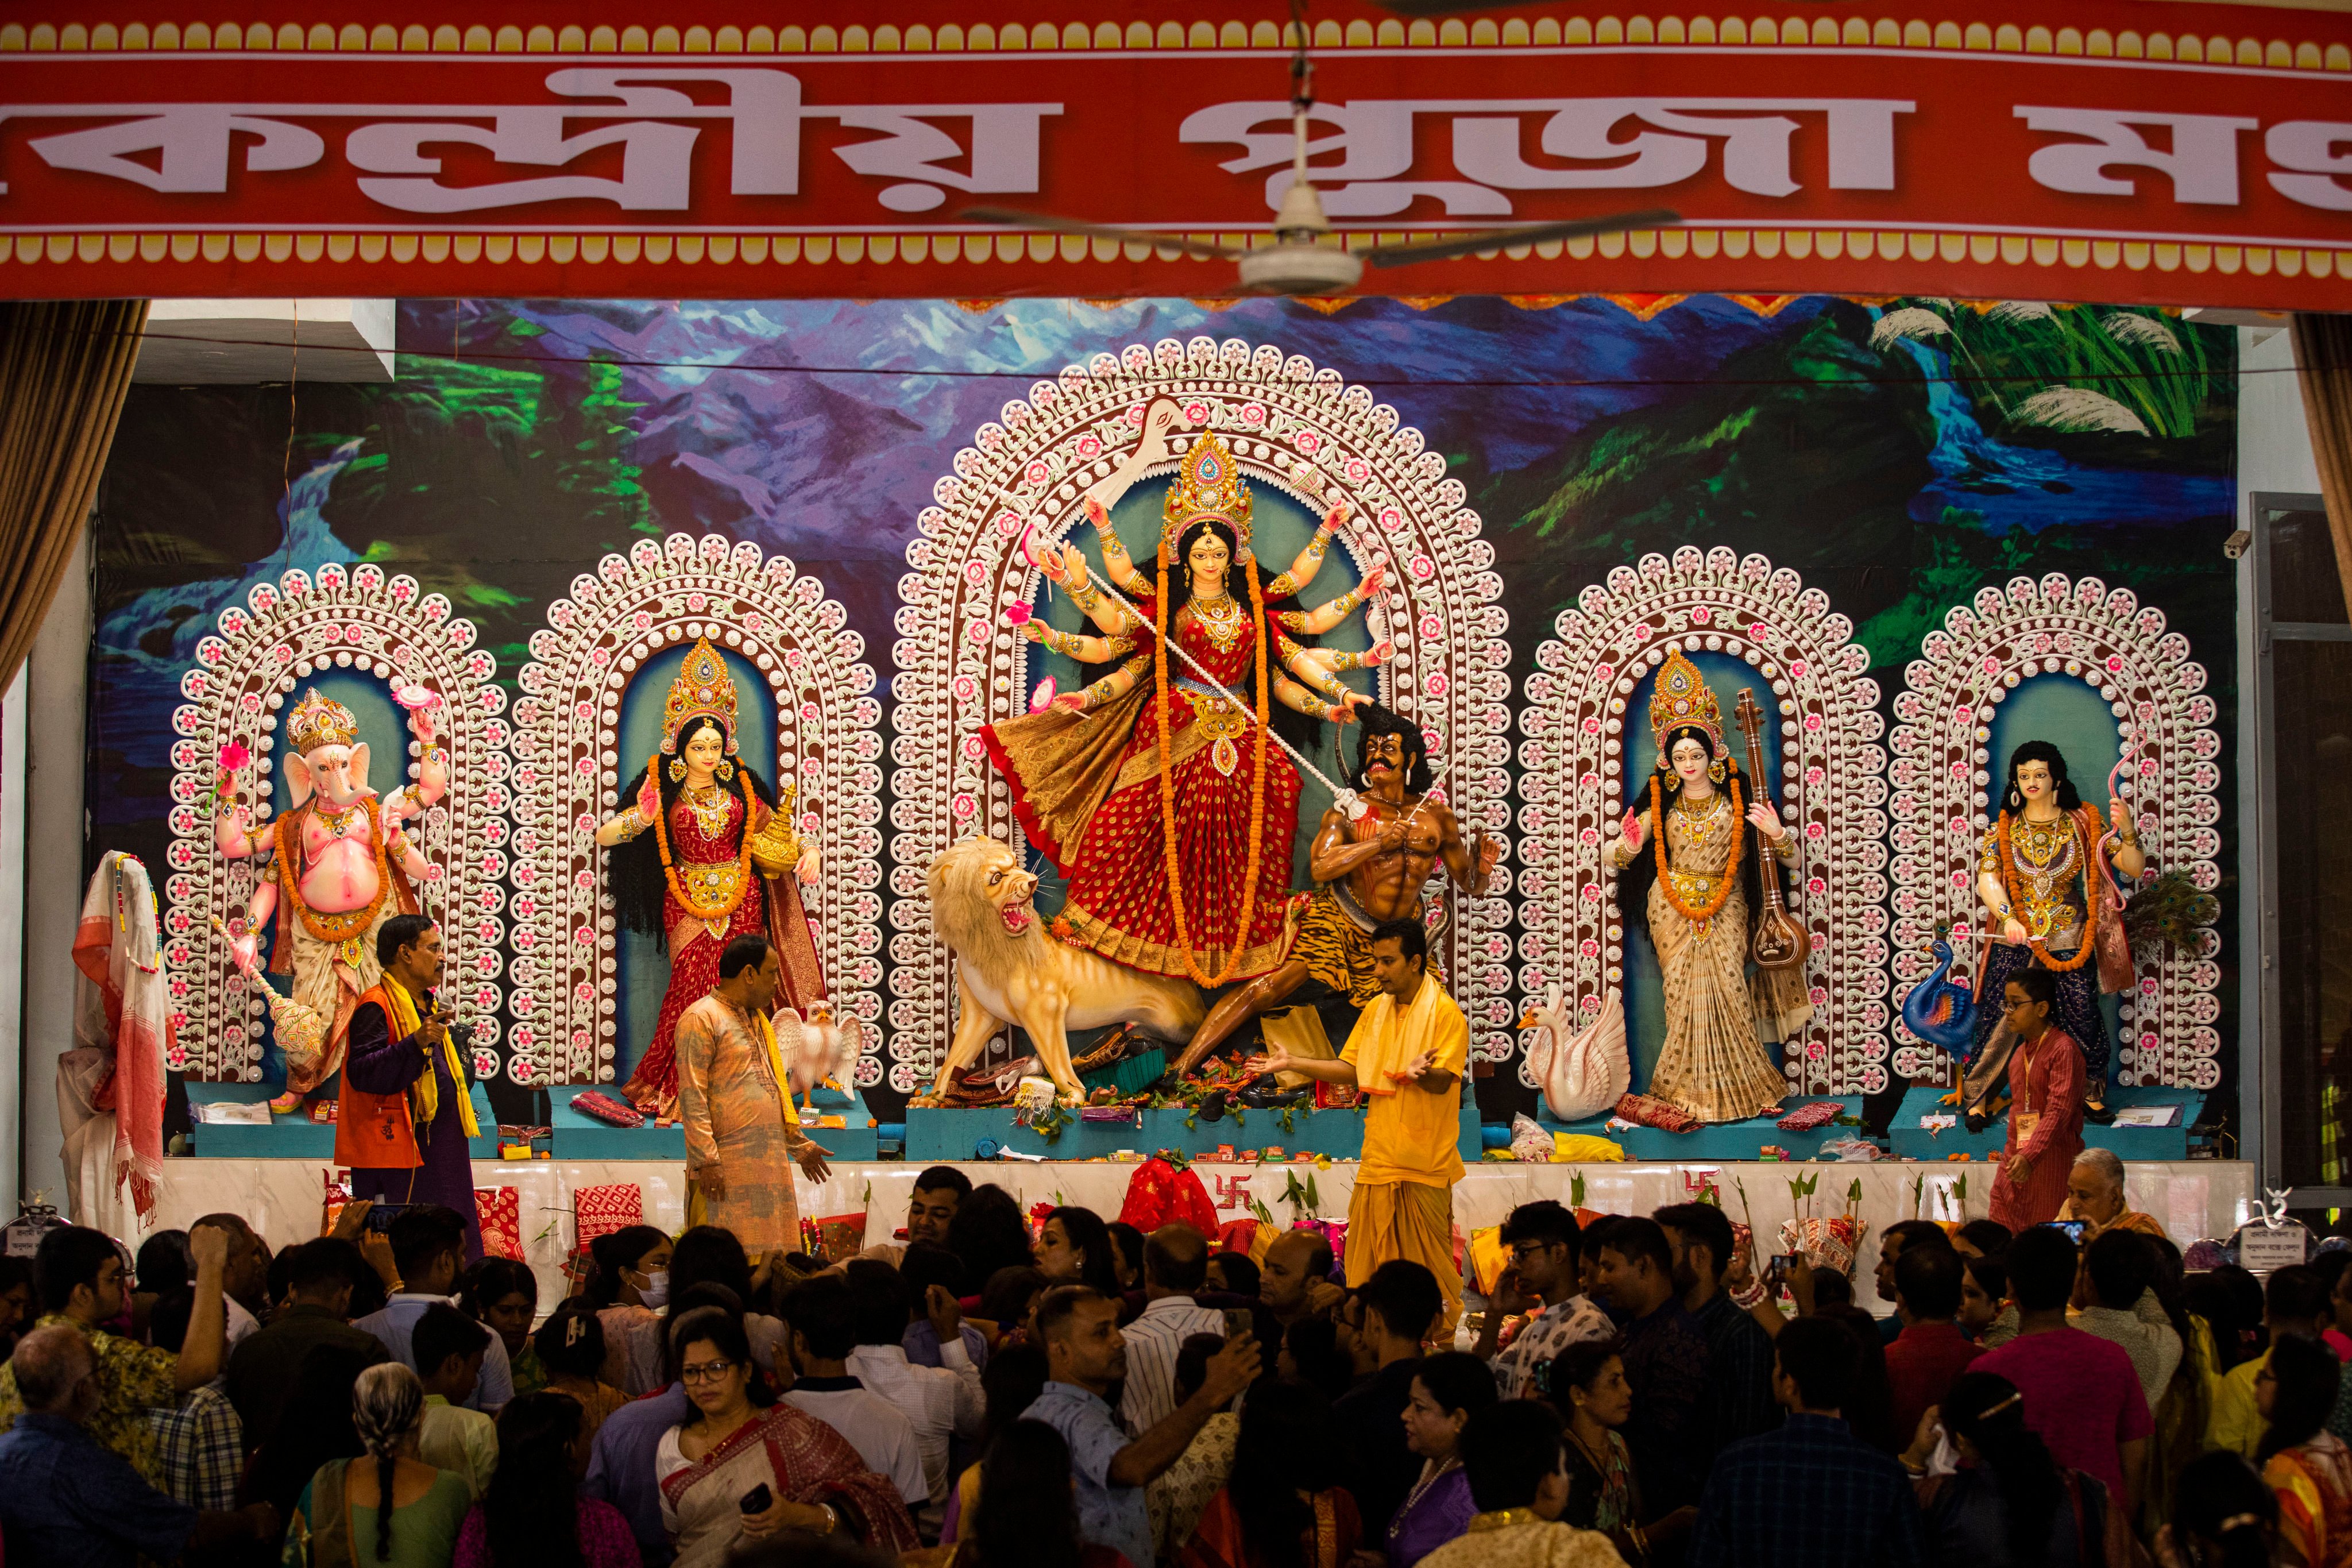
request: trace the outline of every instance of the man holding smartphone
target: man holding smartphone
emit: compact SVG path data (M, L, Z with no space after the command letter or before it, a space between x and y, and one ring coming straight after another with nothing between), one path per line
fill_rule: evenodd
M424 915L402 914L384 921L375 939L383 977L359 999L352 1015L337 1121L335 1160L351 1167L352 1196L387 1205L436 1204L455 1211L464 1220L467 1265L482 1257L467 1141L479 1133L471 1100L469 1076L433 992L441 975L444 944L440 929Z

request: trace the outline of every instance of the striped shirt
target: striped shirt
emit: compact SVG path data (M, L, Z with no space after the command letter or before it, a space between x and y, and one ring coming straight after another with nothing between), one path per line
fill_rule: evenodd
M1224 1338L1226 1322L1222 1312L1199 1306L1190 1295L1170 1295L1151 1300L1138 1318L1120 1331L1127 1351L1127 1375L1120 1414L1129 1433L1139 1436L1174 1412L1176 1404L1174 1379L1176 1360L1184 1340L1198 1333Z

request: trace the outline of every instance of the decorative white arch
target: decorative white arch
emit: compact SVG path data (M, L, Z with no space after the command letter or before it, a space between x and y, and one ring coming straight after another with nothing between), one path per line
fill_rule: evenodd
M1894 982L1898 995L1926 973L1932 962L1925 951L1939 922L1963 938L1983 928L1975 883L1978 849L2002 773L1988 750L1996 706L2031 677L2063 674L2095 688L2118 721L2122 743L2137 755L2123 786L2152 862L2185 869L2201 890L2219 888L2220 741L2203 667L2190 659L2189 640L2128 590L2054 574L1979 590L1971 606L1954 606L1924 642L1895 705L1894 782L1895 910ZM2219 1082L2220 934L2206 926L2195 955L2169 950L2136 957L2137 990L2125 997L2119 1061L2125 1084L2173 1084L2209 1089ZM1927 1072L1935 1052L1913 1043L1898 1023L1897 1071ZM2104 779L2086 767L2076 787L2105 812Z
M1601 856L1626 808L1623 736L1648 720L1629 708L1638 683L1675 650L1727 652L1756 668L1761 706L1780 723L1781 777L1772 782L1775 800L1801 834L1801 854L1793 872L1794 911L1812 935L1806 973L1814 1015L1784 1063L1792 1092L1832 1094L1874 1091L1886 1083L1885 752L1869 656L1823 593L1760 556L1684 547L1671 558L1645 554L1636 567L1619 566L1556 619L1555 638L1539 645L1523 712L1519 984L1532 996L1557 981L1584 1014L1598 1012L1604 987L1622 985L1624 925Z
M1366 390L1272 345L1196 338L1100 353L1005 405L999 421L982 425L933 489L938 504L921 512L898 610L893 756L891 1083L909 1091L934 1069L949 1038L953 1003L948 953L932 934L924 869L954 837L973 831L1016 837L1009 793L989 766L977 731L1022 710L1029 646L1002 625L1003 608L1034 596L1036 578L1013 547L1028 524L1057 539L1082 515L1080 495L1137 447L1146 404L1158 395L1178 399L1191 428L1221 432L1253 483L1280 489L1315 510L1345 500L1351 517L1339 540L1359 574L1383 555L1394 562L1391 588L1367 611L1375 635L1393 638L1399 656L1378 673L1381 698L1423 726L1434 760L1452 763L1442 786L1467 825L1507 831L1507 624L1482 524L1440 453ZM1499 874L1486 899L1461 900L1440 946L1485 1056L1507 1056L1510 1044L1507 876ZM1302 813L1323 809L1311 790Z
M511 789L505 692L495 684L496 658L474 646L477 629L439 594L424 595L414 577L328 562L314 575L296 568L250 589L245 605L223 608L181 682L185 702L174 710L169 871L164 883L163 953L179 1034L172 1065L194 1079L258 1081L266 1017L214 922L240 918L256 884L252 860L225 861L214 845L212 815L205 807L224 746L235 742L251 751L250 783L226 799L266 816L276 784L272 758L280 711L308 676L338 668L426 687L442 696L437 735L449 752L450 789L410 836L443 879L418 888L426 910L445 922L447 982L474 1017L478 1074L496 1069L506 936L504 875ZM416 742L408 742L406 777L417 775Z
M516 710L520 815L513 863L515 1023L509 1075L519 1082L608 1082L615 1076L617 920L605 867L590 834L619 804L619 789L639 764L617 754L623 696L636 668L667 647L704 637L758 668L776 700L777 777L799 784L800 832L820 847L824 875L803 897L819 927L818 953L838 1017L871 1026L880 1015L879 705L862 639L820 580L752 542L672 532L664 542L639 541L626 557L611 553L548 607L548 626L532 634ZM861 1064L860 1083L877 1079Z

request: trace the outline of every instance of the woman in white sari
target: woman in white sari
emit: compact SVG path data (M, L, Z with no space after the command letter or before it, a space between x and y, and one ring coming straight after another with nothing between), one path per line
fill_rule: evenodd
M825 1534L839 1531L894 1558L919 1545L912 1522L890 1481L867 1470L855 1448L829 1426L784 1402L762 1408L751 1398L756 1370L740 1321L719 1308L699 1308L685 1315L674 1331L681 1380L695 1415L663 1436L656 1458L663 1521L677 1547L676 1568L717 1568L739 1542L764 1540L786 1529Z

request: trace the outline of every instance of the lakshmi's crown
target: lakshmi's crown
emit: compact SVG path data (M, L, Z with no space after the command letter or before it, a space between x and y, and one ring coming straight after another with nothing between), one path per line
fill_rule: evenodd
M308 691L288 717L286 733L296 754L305 754L324 745L352 746L357 738L358 723L353 712L343 705L322 695L314 688Z
M1251 551L1251 496L1228 444L1212 431L1196 438L1180 460L1176 478L1169 488L1163 508L1162 552L1172 561L1175 545L1185 529L1202 518L1215 518L1229 524L1235 534L1238 553Z
M1671 653L1658 673L1650 703L1650 721L1662 770L1667 766L1667 737L1675 728L1696 727L1708 736L1711 760L1720 760L1728 755L1723 739L1718 700L1696 667L1678 651Z
M707 637L699 638L688 654L665 701L662 751L666 753L675 753L682 730L694 719L711 716L721 722L727 736L727 753L736 753L738 693L724 659Z

